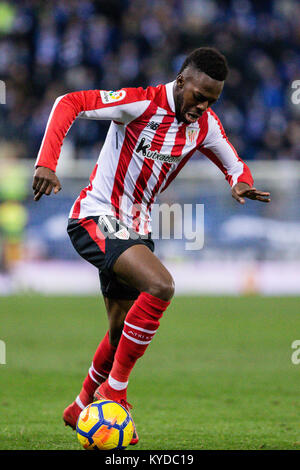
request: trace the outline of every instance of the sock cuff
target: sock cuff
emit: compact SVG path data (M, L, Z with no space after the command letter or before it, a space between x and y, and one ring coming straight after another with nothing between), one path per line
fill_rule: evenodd
M153 308L160 311L160 312L164 312L169 305L171 301L165 301L146 292L141 292L141 293L138 299L140 305L143 306L146 301L146 305L149 305L149 302Z

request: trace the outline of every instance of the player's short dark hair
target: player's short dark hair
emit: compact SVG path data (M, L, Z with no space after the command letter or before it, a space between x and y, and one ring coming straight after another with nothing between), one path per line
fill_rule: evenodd
M212 78L216 80L223 81L225 80L228 74L228 67L226 58L217 49L210 47L202 47L195 50L188 55L185 60L179 72L182 73L184 69L191 65L200 71L205 73Z

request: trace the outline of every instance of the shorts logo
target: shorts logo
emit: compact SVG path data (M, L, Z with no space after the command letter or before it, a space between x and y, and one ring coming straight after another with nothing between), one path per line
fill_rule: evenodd
M100 95L103 103L106 104L114 103L118 101L120 101L124 99L126 95L126 91L122 89L121 90L115 91L110 91L100 90Z
M100 216L99 219L98 223L101 228L101 224L104 224L106 228L109 233L113 233L115 232L115 228L114 227L107 216L103 215L105 216Z
M107 216L103 215L105 216L100 216L99 219L98 224L102 234L106 236L108 232L108 234L112 234L112 238L116 237L117 238L123 240L127 240L130 238L130 234L126 227L120 224L120 222L115 218L111 216ZM104 225L106 229L103 234L103 230L101 230L101 225Z
M187 128L186 131L186 136L187 142L191 144L195 143L198 137L199 131L199 129L191 128Z

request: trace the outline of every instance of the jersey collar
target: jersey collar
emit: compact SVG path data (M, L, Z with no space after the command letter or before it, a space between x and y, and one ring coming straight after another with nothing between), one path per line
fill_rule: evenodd
M173 88L174 90L175 79L174 81L170 82L165 85L166 89L168 103L170 108L173 113L175 113L175 106L174 95Z

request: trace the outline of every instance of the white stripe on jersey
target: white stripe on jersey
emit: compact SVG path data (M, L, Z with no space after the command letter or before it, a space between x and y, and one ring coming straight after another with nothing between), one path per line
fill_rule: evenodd
M81 112L78 117L85 119L93 119L97 120L101 119L103 120L107 119L116 121L121 122L125 125L132 121L133 116L142 115L149 105L151 101L147 100L143 100L141 101L137 101L133 103L128 103L113 107L103 108ZM120 104L117 101L116 104Z

